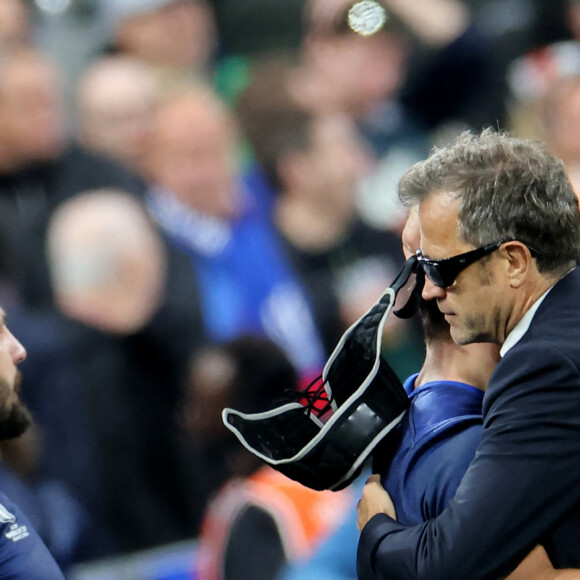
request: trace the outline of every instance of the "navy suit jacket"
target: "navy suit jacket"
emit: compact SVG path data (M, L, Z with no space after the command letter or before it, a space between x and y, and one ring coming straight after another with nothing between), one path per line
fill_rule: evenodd
M557 282L538 309L526 334L501 360L491 378L483 402L484 427L481 442L455 497L439 516L418 526L405 527L384 514L376 514L363 529L358 547L357 568L359 580L390 579L466 580L497 579L507 575L536 544L543 543L556 567L580 567L580 267Z

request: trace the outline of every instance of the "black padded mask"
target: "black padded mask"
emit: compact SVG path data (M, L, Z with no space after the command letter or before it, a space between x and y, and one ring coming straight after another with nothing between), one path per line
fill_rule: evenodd
M374 306L345 332L325 366L316 391L303 394L308 403L293 401L263 413L246 414L227 408L222 411L223 422L249 451L288 477L316 490L339 490L349 485L359 474L363 464L377 445L401 420L409 404L408 398L400 381L381 353L382 336L385 322L390 312L402 318L409 318L418 308L424 281L423 271L413 255L405 264L393 282Z

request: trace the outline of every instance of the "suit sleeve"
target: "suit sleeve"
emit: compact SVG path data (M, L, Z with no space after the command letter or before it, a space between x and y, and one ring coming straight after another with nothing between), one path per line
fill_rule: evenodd
M537 342L533 345L520 345L508 353L492 378L485 402L487 410L481 442L454 498L439 516L418 526L406 527L381 514L374 516L362 530L357 557L359 580L395 578L400 579L495 579L507 575L537 542L541 535L554 526L578 501L580 494L580 383L576 366L557 349Z

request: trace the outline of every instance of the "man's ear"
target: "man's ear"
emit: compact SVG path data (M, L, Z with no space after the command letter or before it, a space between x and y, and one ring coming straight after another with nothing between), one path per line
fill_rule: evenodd
M529 276L531 270L534 266L532 257L530 251L526 245L518 241L511 241L504 244L499 250L506 261L506 270L510 285L514 288L519 288Z

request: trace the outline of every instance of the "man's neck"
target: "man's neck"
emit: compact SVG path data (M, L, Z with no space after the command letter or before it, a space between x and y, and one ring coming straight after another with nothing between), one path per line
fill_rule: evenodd
M423 366L415 383L415 387L434 381L452 381L466 383L479 389L485 390L490 377L499 359L499 350L497 346L487 343L473 344L465 346L458 345L450 340L439 339L429 342L426 346L426 356Z
M539 274L526 288L522 288L521 296L515 303L506 322L504 334L500 341L503 343L511 332L538 300L541 297L563 277L568 272L562 272L564 273L551 276L546 276ZM570 270L575 266L571 263Z

